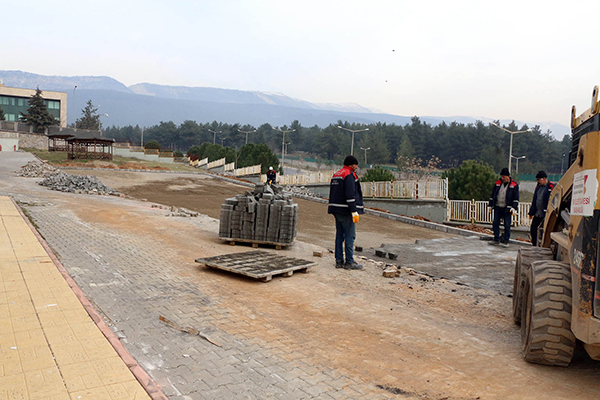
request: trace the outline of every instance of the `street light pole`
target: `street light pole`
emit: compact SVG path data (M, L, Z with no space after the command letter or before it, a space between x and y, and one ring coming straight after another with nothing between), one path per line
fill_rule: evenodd
M213 144L216 144L216 134L219 133L219 134L223 132L221 131L214 131L210 129L208 129L208 131L214 134L213 139Z
M370 150L370 148L363 148L361 147L362 150L364 150L365 166L366 169L367 161L367 150Z
M220 135L219 139L220 138L222 143L222 147L224 147L224 139L226 139L226 137L221 137Z
M512 156L516 161L516 174L518 175L519 168L518 167L519 163L518 165L520 159L522 159L526 158L526 156L516 157L517 156Z
M561 170L561 177L562 177L564 169L564 160L566 155L564 152L562 155Z
M284 173L283 170L285 154L285 134L288 133L296 131L294 130L296 129L286 130L285 131L277 128L272 128L275 130L282 132L283 136L282 137L282 155L281 168L282 174Z
M252 133L257 131L255 130L249 131L245 131L238 129L239 132L244 133L245 133L246 137L245 145L246 144L248 144L248 133Z
M512 154L513 139L513 135L517 133L521 133L530 132L534 130L530 128L526 130L520 131L511 131L500 126L494 122L490 122L490 124L495 126L504 131L510 134L509 156L509 160L508 169L510 173L511 171L511 162L513 157Z
M352 133L351 154L352 156L353 154L354 139L355 133L360 132L366 131L370 130L368 128L359 130L352 130L341 126L337 126L339 129L347 131Z

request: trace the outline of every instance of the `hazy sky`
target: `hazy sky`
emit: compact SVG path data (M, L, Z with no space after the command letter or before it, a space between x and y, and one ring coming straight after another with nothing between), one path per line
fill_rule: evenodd
M1 22L3 36L0 70L18 70L47 75L83 75L110 76L127 85L144 82L168 85L201 86L283 93L289 96L313 102L356 103L369 108L400 115L454 116L459 115L500 119L513 119L534 123L551 121L569 125L571 105L576 104L579 113L589 108L593 86L600 84L600 1L464 1L302 0L128 1L22 0L11 4Z

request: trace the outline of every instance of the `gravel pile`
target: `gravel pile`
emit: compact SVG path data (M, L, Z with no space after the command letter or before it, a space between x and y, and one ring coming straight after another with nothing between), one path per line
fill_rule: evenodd
M320 198L320 196L304 186L290 186L285 186L285 190L292 193L292 194L301 195L318 198Z
M45 186L52 190L74 193L85 194L114 195L119 195L119 193L101 183L97 177L93 176L80 176L67 174L61 171L49 176L38 184Z
M16 171L18 176L29 177L47 177L59 171L60 170L46 163L41 162L37 161L30 161L18 171Z

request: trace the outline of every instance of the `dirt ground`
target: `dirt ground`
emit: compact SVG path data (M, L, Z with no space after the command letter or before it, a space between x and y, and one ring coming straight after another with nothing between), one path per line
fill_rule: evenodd
M405 273L394 279L381 278L381 267L367 260L364 271L344 271L333 269L333 258L327 251L314 272L295 275L293 279L280 279L261 285L200 267L190 272L189 263L182 262L181 272L201 286L219 283L221 292L228 293L226 306L239 310L240 319L258 337L267 338L284 333L286 340L304 343L304 353L310 355L314 365L324 364L390 391L390 398L453 399L598 399L600 395L600 365L579 354L569 368L553 368L529 364L523 361L519 353L520 335L511 318L511 299L490 291L470 288L439 279ZM130 196L150 202L187 208L217 219L223 199L245 192L245 188L205 176L180 176L103 171L71 171L67 172L99 176L103 183ZM107 211L93 201L72 205L82 219L144 235L152 235L177 252L182 261L234 251L247 251L247 247L225 245L215 238L216 221L207 222L207 231L198 232L196 226L173 219L146 218L144 225L138 222L143 210L127 205ZM334 230L332 217L326 215L326 205L295 199L301 209L298 241L289 251L291 256L311 254L313 249L332 249ZM357 231L357 244L369 247L389 243L413 243L417 239L449 238L448 234L365 215L360 220ZM194 241L181 240L194 236Z

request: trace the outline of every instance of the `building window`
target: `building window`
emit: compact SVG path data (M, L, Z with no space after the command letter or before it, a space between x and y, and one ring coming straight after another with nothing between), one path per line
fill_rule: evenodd
M60 102L58 101L53 101L49 100L47 103L47 105L48 109L52 110L56 110L60 109Z
M20 98L18 100L18 106L24 106L24 100Z
M9 121L16 121L16 117L15 114L6 114L6 120Z
M0 104L5 105L9 105L9 98L7 97L0 97Z

